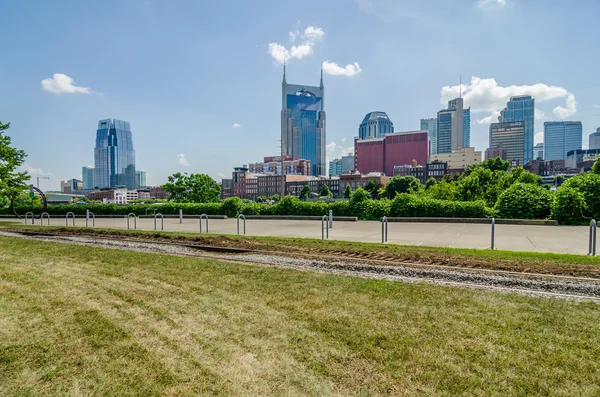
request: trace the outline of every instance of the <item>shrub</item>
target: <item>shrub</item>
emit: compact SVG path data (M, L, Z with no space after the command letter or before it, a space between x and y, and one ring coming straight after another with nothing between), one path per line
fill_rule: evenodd
M511 186L501 194L496 205L499 217L511 219L545 219L550 216L552 208L553 200L552 193L536 185L525 183L516 183Z
M583 195L586 206L586 210L583 214L584 217L588 219L592 219L600 220L600 175L592 173L574 176L565 181L559 189L560 190L564 188L574 188L580 191Z
M388 198L393 199L397 194L404 193L416 193L421 189L421 185L418 179L413 176L399 176L390 178L388 182L385 187L386 191L388 195Z
M242 208L244 204L240 198L236 197L231 197L223 201L222 208L222 214L231 217L236 217L239 215Z
M552 218L558 221L562 224L583 224L588 222L585 215L588 211L584 194L577 189L565 186L557 190L554 200L554 205L552 213Z
M487 207L484 201L464 202L460 202L434 199L427 197L420 197L416 195L406 194L399 194L393 201L391 205L390 215L394 217L441 217L474 218L484 218L494 216L493 210Z
M353 194L350 200L350 212L352 216L356 216L360 218L360 219L364 219L366 215L366 210L367 204L370 200L370 196L368 192L363 189L359 187Z
M365 219L379 219L385 216L390 216L390 212L392 203L392 201L387 199L381 200L372 200L367 202L366 208L366 212L364 216Z

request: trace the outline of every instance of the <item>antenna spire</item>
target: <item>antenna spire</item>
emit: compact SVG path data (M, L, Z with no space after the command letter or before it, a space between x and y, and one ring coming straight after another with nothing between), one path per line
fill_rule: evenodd
M321 63L321 72L320 83L320 87L322 90L324 86L323 79L323 63Z
M286 61L284 57L283 73L283 83L286 83Z
M462 98L462 75L460 75L459 89L460 91L459 98Z

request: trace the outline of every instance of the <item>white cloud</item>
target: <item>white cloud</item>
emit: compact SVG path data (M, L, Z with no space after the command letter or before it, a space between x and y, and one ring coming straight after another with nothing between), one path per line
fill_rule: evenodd
M535 114L534 116L536 120L543 120L545 117L545 113L542 111L536 108L535 110Z
M544 139L544 135L543 131L539 131L541 132L537 132L534 136L534 144L543 143Z
M344 67L340 66L334 62L325 61L323 64L323 70L326 74L331 75L341 75L345 76L350 77L354 76L362 72L362 70L357 62L354 62L354 64L349 64Z
M60 73L55 73L53 77L45 79L41 81L41 86L43 90L54 94L73 93L89 94L92 93L91 89L87 87L82 87L74 85L74 80L70 76Z
M480 119L477 120L477 123L480 124L489 124L497 122L500 115L500 111L493 111L490 115L484 118Z
M34 167L30 164L26 162L20 167L20 171L26 171L32 177L31 181L33 181L34 180L36 176L45 177L53 177L53 174L49 172L45 172L43 169Z
M177 156L179 165L183 166L184 167L189 167L190 165L186 155L182 153L178 153Z
M330 143L326 145L326 150L329 152L334 152L336 149L338 145L335 142L331 141Z
M577 103L573 94L569 94L566 101L566 107L558 106L553 110L553 114L559 118L564 119L576 113L577 109L576 107Z
M480 120L494 120L494 116L505 107L511 96L530 95L536 100L536 105L541 102L559 99L566 98L566 107L559 106L554 109L554 114L560 117L566 117L576 112L576 104L574 96L567 89L557 86L551 86L540 83L532 85L515 85L503 87L499 85L494 78L489 78L485 79L477 77L472 77L471 82L467 84L462 84L462 94L466 107L470 106L473 113L487 113L490 115ZM448 101L459 96L460 89L459 85L443 87L441 91L440 103L446 105Z
M345 138L344 136L341 140L342 143L345 143L347 140L346 136Z
M484 6L488 5L496 4L500 6L505 6L506 4L506 0L479 0L477 6L479 8L486 7Z
M234 128L239 128L243 126L239 123L233 123L232 126Z
M295 58L299 60L313 53L315 44L319 41L322 40L326 33L322 28L313 26L308 26L301 35L299 31L289 33L290 40L293 42L298 39L302 40L301 44L292 46L289 50L283 45L276 42L269 43L268 48L268 52L275 61L282 64L287 60Z

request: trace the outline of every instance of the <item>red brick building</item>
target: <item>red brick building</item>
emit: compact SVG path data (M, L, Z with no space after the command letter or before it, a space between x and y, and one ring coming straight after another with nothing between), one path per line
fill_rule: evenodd
M414 164L423 165L427 164L429 152L429 141L427 131L411 131L388 134L381 138L366 139L362 140L355 138L354 146L355 152L355 169L364 175L370 172L382 172L389 176L393 175L394 170L394 166Z

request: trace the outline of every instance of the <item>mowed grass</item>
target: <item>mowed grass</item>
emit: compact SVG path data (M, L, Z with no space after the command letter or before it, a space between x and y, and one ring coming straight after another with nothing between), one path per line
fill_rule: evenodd
M401 283L204 260L0 237L0 395L170 395L221 395L232 396L265 395L365 396L376 395L550 395L567 396L600 394L600 307L595 303L531 297L423 284Z

